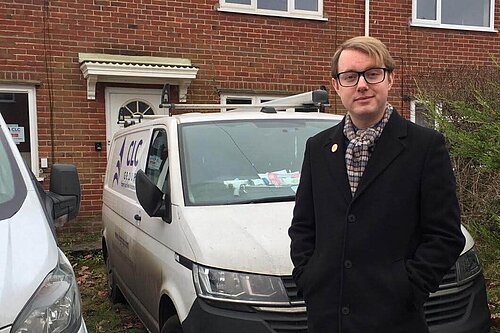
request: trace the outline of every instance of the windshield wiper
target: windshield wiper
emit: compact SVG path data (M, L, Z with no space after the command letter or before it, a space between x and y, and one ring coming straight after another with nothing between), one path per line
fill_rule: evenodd
M239 201L232 202L226 204L245 204L254 203L252 204L259 203L264 203L279 202L294 201L295 199L295 195L290 195L286 196L281 196L267 197L251 199Z

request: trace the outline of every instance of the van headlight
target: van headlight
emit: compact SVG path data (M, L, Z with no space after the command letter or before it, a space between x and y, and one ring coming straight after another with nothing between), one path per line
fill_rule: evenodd
M481 266L475 249L474 247L462 255L458 258L456 268L457 266L457 279L458 283L462 283L470 279L475 276L481 271Z
M205 267L193 264L193 275L195 287L198 295L203 298L234 302L258 304L289 304L289 300L282 281L280 277L228 271Z
M37 332L52 333L74 333L79 331L82 322L81 311L80 296L73 270L67 258L59 252L59 257L58 264L53 271L49 273L16 320L13 325L11 332L14 333Z

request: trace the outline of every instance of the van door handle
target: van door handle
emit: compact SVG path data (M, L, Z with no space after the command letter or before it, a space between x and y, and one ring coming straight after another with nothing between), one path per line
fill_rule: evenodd
M134 217L135 220L137 221L141 221L141 216L138 214L137 213Z

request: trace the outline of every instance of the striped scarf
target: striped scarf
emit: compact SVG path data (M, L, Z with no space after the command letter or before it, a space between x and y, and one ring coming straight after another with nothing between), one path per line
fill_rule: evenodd
M343 132L349 141L346 149L345 158L346 168L352 195L354 196L371 154L376 142L380 136L394 109L389 103L387 103L384 115L381 121L374 125L365 129L356 129L352 122L351 118L349 114L346 115L344 128Z

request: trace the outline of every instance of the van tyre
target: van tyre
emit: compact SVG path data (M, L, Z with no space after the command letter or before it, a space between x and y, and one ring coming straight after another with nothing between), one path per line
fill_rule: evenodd
M107 280L108 286L107 292L109 300L114 304L121 303L125 303L125 298L116 284L114 277L114 274L111 263L110 255L108 254L107 258L106 258Z
M180 323L179 319L177 315L173 315L166 321L162 328L161 333L182 333L182 327Z

